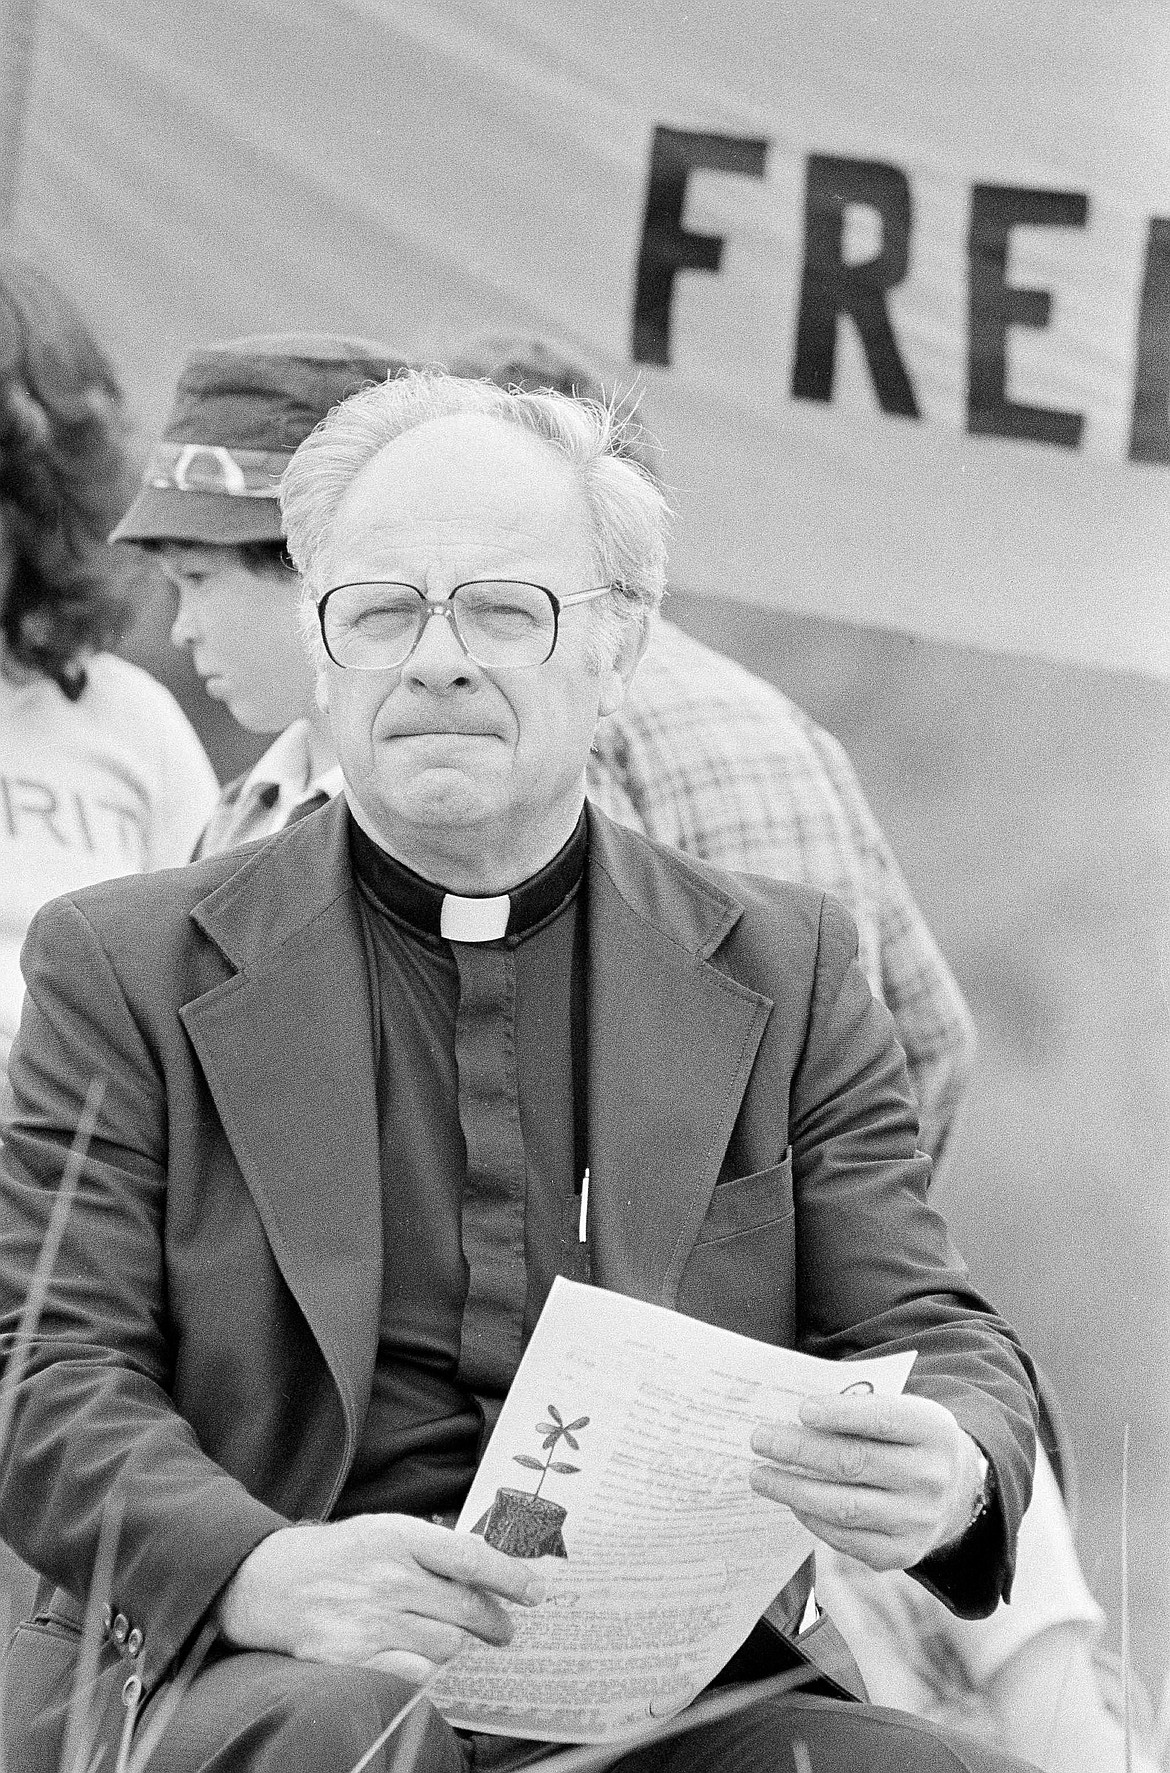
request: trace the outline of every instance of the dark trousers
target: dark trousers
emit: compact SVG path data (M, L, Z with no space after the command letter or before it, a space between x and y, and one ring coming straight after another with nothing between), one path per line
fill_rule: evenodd
M409 1697L410 1690L393 1677L366 1668L336 1668L259 1653L226 1654L206 1667L190 1688L150 1764L150 1773L348 1773ZM890 1710L790 1694L657 1745L637 1750L613 1764L622 1773L814 1773L1022 1773L1025 1764L983 1742ZM451 1730L424 1701L372 1762L368 1773L394 1773L400 1735L410 1732L397 1767L413 1766L415 1773L479 1773L537 1765L548 1749L498 1738L470 1737ZM150 1720L149 1706L139 1728Z

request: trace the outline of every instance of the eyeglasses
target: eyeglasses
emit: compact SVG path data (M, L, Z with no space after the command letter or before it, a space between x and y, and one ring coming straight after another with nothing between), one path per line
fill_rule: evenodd
M543 586L522 581L476 580L460 584L443 600L432 600L416 586L391 582L360 582L337 585L324 594L317 607L322 638L329 658L341 668L363 671L392 670L405 664L419 643L428 620L436 616L448 621L462 651L482 668L531 668L549 660L557 644L561 610L596 599L615 589L611 583L558 597Z

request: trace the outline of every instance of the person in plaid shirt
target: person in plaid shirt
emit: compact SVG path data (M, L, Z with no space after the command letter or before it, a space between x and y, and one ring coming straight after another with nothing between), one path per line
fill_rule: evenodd
M600 727L587 781L591 797L608 815L650 836L730 870L791 879L826 890L844 903L858 927L860 960L875 993L887 1001L920 1106L920 1142L941 1170L973 1070L975 1037L971 1013L874 817L843 747L779 691L668 622L660 619L623 707Z

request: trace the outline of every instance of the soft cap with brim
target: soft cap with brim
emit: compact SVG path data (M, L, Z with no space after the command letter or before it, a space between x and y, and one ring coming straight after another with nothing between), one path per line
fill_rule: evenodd
M298 446L335 405L368 384L392 377L405 365L379 343L324 335L263 335L216 344L192 353L184 364L164 435L152 453L139 493L109 538L111 542L168 541L225 545L279 540L283 532L277 494L280 475Z

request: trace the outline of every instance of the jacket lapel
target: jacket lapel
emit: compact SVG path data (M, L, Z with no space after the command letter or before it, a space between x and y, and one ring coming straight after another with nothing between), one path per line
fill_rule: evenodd
M351 1458L369 1394L376 1351L382 1280L382 1224L373 1027L364 944L348 858L344 801L339 800L257 851L192 914L236 971L180 1011L279 1267L325 1356L343 1402ZM670 1307L706 1213L772 1003L709 963L740 915L739 903L680 856L645 845L589 807L589 1093L592 1224L595 1270L599 1283Z
M594 1269L600 1284L667 1306L675 1304L679 1279L702 1226L772 1003L721 972L709 960L742 915L738 902L680 856L635 839L589 807L589 1080L590 1176Z
M344 799L259 850L191 914L236 969L235 975L180 1010L280 1270L324 1354L341 1397L347 1426L346 1466L353 1452L369 1393L376 1351L382 1277L382 1221L372 1016L363 938L348 859Z

